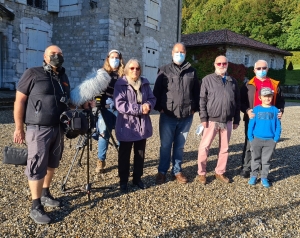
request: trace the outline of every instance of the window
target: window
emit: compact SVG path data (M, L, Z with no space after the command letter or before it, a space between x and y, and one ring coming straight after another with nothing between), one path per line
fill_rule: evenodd
M160 26L161 16L160 10L161 6L161 0L146 0L145 7L145 25L156 30L159 30Z
M247 68L249 65L249 55L245 55L244 64Z
M44 10L46 9L46 1L44 0L27 0L27 5L37 8Z
M274 59L271 59L270 63L270 67L268 68L275 68L275 63Z

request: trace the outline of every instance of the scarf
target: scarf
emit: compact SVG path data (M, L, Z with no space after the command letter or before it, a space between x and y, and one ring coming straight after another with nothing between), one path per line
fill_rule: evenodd
M128 77L127 79L129 84L130 85L131 85L136 92L137 100L138 103L142 103L142 94L140 90L141 84L141 78L139 78L135 81Z

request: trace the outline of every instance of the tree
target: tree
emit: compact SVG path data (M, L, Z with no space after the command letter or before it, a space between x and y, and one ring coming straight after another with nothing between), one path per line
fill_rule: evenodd
M287 69L287 70L291 70L289 71L293 70L293 66L292 61L290 61L288 66Z
M298 40L300 36L300 0L212 0L184 0L183 3L182 18L182 33L186 34L190 33L207 31L211 30L228 29L243 35L262 42L268 44L279 47L282 49L291 49L295 50L300 49L300 41Z

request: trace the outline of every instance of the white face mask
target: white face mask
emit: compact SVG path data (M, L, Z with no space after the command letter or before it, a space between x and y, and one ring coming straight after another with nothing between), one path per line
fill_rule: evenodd
M112 68L115 69L119 67L120 61L118 58L111 58L110 60L109 58L109 63Z
M265 70L258 70L256 71L256 75L258 78L262 78L266 77L267 73L267 71Z
M181 65L184 61L185 59L185 54L180 52L176 53L173 54L173 59L174 63Z

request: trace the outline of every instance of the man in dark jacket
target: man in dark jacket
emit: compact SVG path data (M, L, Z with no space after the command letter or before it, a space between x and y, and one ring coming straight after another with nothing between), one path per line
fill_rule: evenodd
M199 111L199 94L200 88L195 69L191 67L190 63L185 61L186 50L184 45L180 43L176 43L173 48L172 52L173 62L160 68L158 74L153 93L157 99L154 109L160 112L159 129L161 143L160 150L160 156L158 169L158 173L156 177L156 184L163 184L166 180L166 174L170 166L171 156L171 149L172 151L172 174L174 179L183 184L188 182L187 178L183 175L181 167L183 158L183 149L189 130L191 126L194 112Z
M238 127L240 119L240 97L239 88L236 80L226 74L228 65L228 59L224 56L218 56L215 60L214 64L215 68L215 73L208 75L202 79L200 94L200 119L204 129L202 139L199 146L198 155L198 175L197 179L203 184L206 184L206 166L209 149L214 138L218 133L220 139L218 161L217 166L215 169L215 175L217 179L225 183L229 183L229 179L224 175L226 168L228 157L229 140L230 140L232 129L236 129Z
M22 76L17 86L16 97L14 105L14 117L15 123L14 142L22 144L25 140L24 123L26 124L26 142L28 149L28 155L27 166L25 170L32 196L32 207L30 212L30 216L37 224L48 224L51 220L44 210L44 206L55 207L60 206L60 202L52 197L49 190L55 168L57 168L62 155L64 144L62 127L60 125L60 114L67 109L67 105L70 92L69 80L62 65L64 61L61 49L58 46L52 45L45 50L44 57L44 64L40 67L34 67L26 70Z
M251 160L250 143L247 137L249 118L255 117L254 116L251 110L262 102L259 99L259 92L262 87L267 87L271 88L274 92L274 96L272 101L272 105L276 106L280 110L278 114L278 118L281 118L283 111L284 111L285 101L279 86L279 81L267 77L268 67L268 63L264 60L258 60L254 66L254 73L257 75L254 77L241 88L241 110L244 114L243 119L245 123L245 140L242 157L242 162L240 176L246 178L250 177L251 164Z

